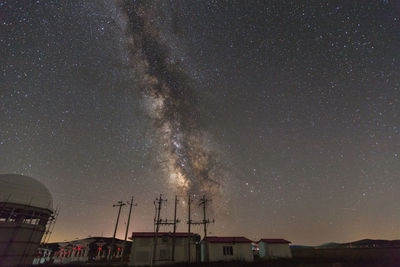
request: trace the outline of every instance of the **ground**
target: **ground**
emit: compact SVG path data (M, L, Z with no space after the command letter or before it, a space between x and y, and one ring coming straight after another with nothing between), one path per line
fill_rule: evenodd
M192 264L178 264L166 266L165 267L220 267L259 267L263 266L268 267L354 267L391 267L400 266L400 248L334 248L324 249L302 248L298 248L296 249L291 249L294 257L291 259L287 259L263 261L258 261L250 263L244 262L224 262ZM62 265L62 267L82 267L80 266L101 267L108 266L121 267L127 265L109 265L105 264L99 265L90 265L92 264L78 265L71 264L69 265ZM59 266L61 265L47 265L46 267L52 267Z

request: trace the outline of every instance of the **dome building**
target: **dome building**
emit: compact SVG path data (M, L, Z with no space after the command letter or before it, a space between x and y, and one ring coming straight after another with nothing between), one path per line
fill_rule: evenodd
M30 177L14 174L0 174L0 266L17 266L31 265L38 247L46 230L49 221L53 220L53 202L52 197L48 189L40 182Z

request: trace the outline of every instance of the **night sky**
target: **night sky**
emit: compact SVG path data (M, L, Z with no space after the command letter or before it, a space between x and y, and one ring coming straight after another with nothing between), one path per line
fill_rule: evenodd
M51 240L58 241L112 234L117 210L111 206L119 200L128 201L132 194L139 205L133 209L132 231L149 231L153 229L154 199L162 192L169 200L161 215L172 219L173 195L180 195L178 231L186 231L186 194L204 194L212 199L208 215L216 222L209 227L210 235L246 236L251 239L283 237L297 244L319 244L331 241L342 242L368 238L399 239L400 229L400 1L373 0L333 1L135 1L126 3L107 1L0 1L0 173L19 173L37 178L50 189L60 212ZM123 237L127 211L125 207L117 237ZM202 227L194 228L201 234Z

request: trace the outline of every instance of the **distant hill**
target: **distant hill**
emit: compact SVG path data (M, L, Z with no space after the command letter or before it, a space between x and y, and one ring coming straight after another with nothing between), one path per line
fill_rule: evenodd
M326 243L315 247L319 248L334 248L343 246L344 245L340 243L330 242L331 243Z
M378 247L376 248L383 247L400 247L400 240L378 240L368 239L364 239L362 240L345 243L338 243L332 242L313 247L316 248L339 248L343 247L343 248L347 247L358 248L371 248Z

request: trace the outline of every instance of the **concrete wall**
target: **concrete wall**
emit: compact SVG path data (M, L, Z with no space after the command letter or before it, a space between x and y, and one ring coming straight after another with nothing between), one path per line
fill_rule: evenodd
M259 254L261 258L271 259L276 258L290 258L292 257L291 250L289 246L290 245L286 243L282 244L271 244L265 243L261 241L261 242L258 243L259 249Z
M153 245L153 238L145 237L139 237L133 239L130 257L129 265L134 266L147 266L151 265L152 257ZM172 254L172 238L165 238L159 237L157 244L156 265L171 264ZM188 262L188 239L185 237L177 237L175 247L175 262ZM193 241L191 244L191 262L196 262L196 245Z
M250 262L254 260L253 253L251 247L251 243L213 243L203 242L201 250L202 250L202 261L206 262L225 261L245 261ZM224 255L224 247L232 247L233 253L232 255Z

